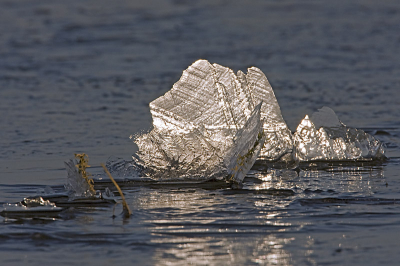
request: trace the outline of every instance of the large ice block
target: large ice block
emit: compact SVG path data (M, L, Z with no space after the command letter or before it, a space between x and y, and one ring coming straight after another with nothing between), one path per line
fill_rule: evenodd
M174 84L172 89L160 97L150 103L150 109L153 119L153 128L148 134L144 134L134 139L139 149L134 159L137 164L144 167L148 175L154 178L193 178L222 175L222 169L227 170L227 166L222 162L233 162L226 152L235 150L235 147L242 147L246 152L237 156L245 155L253 147L255 142L261 143L266 138L265 146L257 144L253 154L259 154L264 160L276 160L287 154L292 152L293 145L291 133L282 117L280 109L271 87L265 75L257 68L253 67L248 69L247 75L240 71L235 75L231 69L217 64L211 64L205 60L198 60L184 71L179 81ZM246 125L253 128L257 133L254 137L244 138ZM255 121L261 126L262 130L254 129ZM254 158L245 163L246 167L241 167L242 172ZM249 144L249 140L254 142Z
M211 64L205 60L198 60L184 71L179 81L174 84L171 90L150 103L150 109L153 119L153 128L149 133L136 137L135 141L139 148L138 152L133 156L133 162L128 168L154 179L178 179L221 178L229 176L229 180L240 183L256 159L267 161L284 161L288 167L299 161L330 160L347 160L372 159L384 157L384 150L381 143L372 136L362 131L345 126L338 118L332 109L325 107L313 114L311 119L306 115L293 136L283 119L277 100L271 86L262 71L255 67L249 68L247 74L239 70L236 76L231 69L217 64Z
M261 70L255 67L249 68L247 75L240 70L236 76L231 69L217 64L211 64L206 60L198 60L186 69L178 82L174 84L173 88L162 96L150 103L150 109L153 119L153 125L156 130L166 130L172 132L188 132L194 127L203 126L208 132L210 140L221 144L221 138L232 138L235 132L240 129L249 118L252 110L262 101L261 116L265 121L263 126L267 142L259 155L268 160L275 160L287 153L291 153L293 144L291 133L282 117L281 112L273 91L266 77Z

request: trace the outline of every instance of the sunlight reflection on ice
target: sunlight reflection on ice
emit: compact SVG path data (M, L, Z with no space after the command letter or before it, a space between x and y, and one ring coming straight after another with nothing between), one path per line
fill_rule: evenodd
M268 162L283 162L287 168L295 168L298 162L309 161L358 160L372 160L385 158L384 145L373 136L361 130L348 127L341 122L332 109L324 107L315 112L311 117L307 116L302 120L294 134L290 132L282 116L279 105L271 86L263 72L255 67L249 68L247 74L238 71L237 75L230 69L217 64L212 64L205 60L197 60L184 71L179 81L174 84L172 89L150 103L150 109L153 119L153 129L147 134L138 135L134 140L140 149L133 157L133 162L143 175L158 180L225 178L240 184L256 159Z

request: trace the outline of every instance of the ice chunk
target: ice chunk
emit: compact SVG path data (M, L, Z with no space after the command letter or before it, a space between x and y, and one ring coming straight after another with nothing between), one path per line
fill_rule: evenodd
M74 166L78 164L79 163L75 160L70 159L72 160L69 161L64 163L68 174L67 177L67 183L65 186L72 196L77 197L84 197L93 196L93 193L92 193L89 185L86 180L82 177L77 168Z
M231 69L217 64L211 64L205 60L198 60L184 71L179 81L174 84L171 90L150 103L150 109L153 119L153 128L149 133L136 137L135 141L139 148L138 152L133 156L133 161L115 165L118 172L125 175L135 171L154 179L200 179L206 177L221 178L227 174L233 182L241 182L255 160L257 153L260 160L285 162L287 167L292 162L314 160L352 160L380 158L385 153L381 143L373 137L361 130L350 128L342 124L332 109L324 107L312 115L311 119L307 116L300 124L294 137L284 121L274 93L264 73L256 67L249 68L247 74L239 70L236 76Z
M221 179L229 176L229 180L233 182L240 183L257 158L265 139L262 126L264 122L260 119L261 113L261 102L254 110L245 124L240 130L236 131L234 136L227 135L220 138L221 145L215 140L209 140L210 132L204 128L193 128L192 131L186 133L174 134L170 131L164 132L156 131L154 128L150 133L143 135L136 140L139 147L137 155L134 159L137 164L142 166L147 170L142 172L152 178L159 179L193 179L214 178Z
M333 160L356 159L360 157L361 151L354 146L351 142L348 146L342 138L333 139L329 138L326 132L322 127L317 130L313 122L312 122L307 115L300 123L294 136L296 147L295 157L300 161L321 160Z
M280 109L272 88L263 72L255 67L249 68L247 75L240 71L235 75L231 69L217 64L211 64L205 60L198 60L186 69L178 82L174 84L173 88L164 95L150 103L150 107L153 119L154 128L159 131L166 130L172 132L188 132L192 128L201 125L207 130L211 141L216 141L220 146L222 138L232 138L237 130L241 128L250 116L251 112L262 101L261 118L265 121L263 126L267 141L266 145L262 150L260 156L267 160L275 160L292 151L293 144L291 133L282 117Z
M325 160L367 160L384 158L384 148L381 142L362 130L348 127L341 122L333 110L327 107L324 107L313 114L311 120L307 115L300 123L294 135L295 147L295 157L300 161Z
M41 217L46 217L56 215L64 209L57 206L53 203L48 200L43 200L42 196L37 198L29 198L31 199L26 198L21 202L15 204L11 203L7 203L3 204L3 209L0 213L3 217L18 218Z
M257 146L256 150L261 149L260 156L267 160L276 160L288 153L292 152L293 145L291 133L283 119L273 91L265 75L257 68L253 67L248 69L247 75L240 71L235 75L232 70L217 64L211 64L205 60L198 60L184 71L179 81L174 84L173 88L162 96L150 103L150 109L153 119L153 130L136 138L135 142L140 148L133 160L139 165L146 169L145 173L153 178L194 178L220 176L227 166L223 163L231 160L227 152L241 156L245 155L258 139L259 144L264 137L269 141L263 146ZM252 128L251 132L256 131L255 137L249 138L250 142L245 138L245 124ZM259 138L254 125L260 123L263 128L264 134ZM239 147L237 151L247 150L244 154L234 152L233 145ZM248 168L249 161L244 163L241 171ZM263 119L264 123L256 122ZM239 143L239 138L243 143ZM257 107L262 102L264 103Z

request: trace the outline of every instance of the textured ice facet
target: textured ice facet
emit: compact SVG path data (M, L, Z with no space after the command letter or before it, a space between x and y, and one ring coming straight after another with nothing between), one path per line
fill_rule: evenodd
M261 143L264 137L268 143L255 149L265 160L275 160L292 151L293 146L291 133L282 117L278 103L266 77L257 67L249 68L247 76L240 70L236 76L232 70L217 64L211 64L205 60L198 60L186 69L178 82L174 84L173 88L162 96L150 103L150 109L153 119L153 130L147 134L142 135L134 140L140 149L134 157L136 163L146 169L145 173L153 178L193 178L219 176L228 169L224 162L231 161L228 152L236 149L232 146L242 147L248 153L248 145L252 148L255 142ZM257 131L256 136L245 138L245 124L252 128L249 132ZM258 130L253 126L260 124L264 132L258 139ZM240 153L232 152L238 156L244 155ZM238 138L242 140L243 144L238 142ZM241 167L241 171L248 167ZM248 140L255 141L249 144Z
M291 153L293 149L293 145L292 134L282 116L280 108L272 88L263 72L259 69L255 67L249 68L246 76L239 71L238 74L239 79L245 89L244 90L248 96L250 102L254 105L258 104L258 102L263 101L263 104L261 108L261 118L264 119L264 123L263 127L266 138L265 144L260 153L260 159L272 161L280 159L285 155Z
M225 135L220 138L220 146L216 140L211 141L208 136L211 134L204 128L201 129L195 128L190 132L174 134L170 131L159 132L154 129L149 133L141 136L136 140L139 147L137 155L134 159L138 165L142 165L146 170L142 172L152 178L159 179L201 179L205 177L221 179L227 177L233 182L240 183L257 158L265 139L262 126L264 122L260 119L261 111L261 102L253 111L243 127L235 132L235 136Z
M201 125L207 130L211 141L221 142L220 138L234 136L234 132L241 128L250 116L253 109L262 101L261 116L265 121L263 126L267 141L266 145L261 151L260 156L268 160L275 160L287 153L291 153L293 144L291 133L282 117L279 105L272 89L266 77L261 70L255 67L249 68L247 75L240 71L235 75L231 69L217 64L211 64L205 60L198 60L186 69L178 82L174 84L173 88L164 95L150 103L150 107L153 118L153 124L155 129L176 132L186 132L192 128Z
M295 158L300 161L325 160L366 160L384 158L384 148L381 142L362 130L348 127L340 121L333 110L327 107L324 107L313 114L311 120L307 115L300 123L294 136L295 146Z
M263 129L263 120L260 120L261 116L260 110L262 103L261 103L254 109L253 113L242 129L237 132L232 145L225 159L224 165L226 166L229 180L237 183L241 183L247 173L255 163L263 146L265 139L265 135Z

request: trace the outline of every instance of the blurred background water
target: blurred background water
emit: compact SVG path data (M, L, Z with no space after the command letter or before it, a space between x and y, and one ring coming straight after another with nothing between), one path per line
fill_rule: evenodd
M0 203L18 201L49 185L59 189L67 181L63 162L82 152L88 153L93 173L102 173L99 164L112 156L128 159L137 149L128 136L151 129L151 118L148 103L168 91L190 64L201 58L229 67L236 71L256 66L265 73L273 87L284 117L293 132L303 117L324 106L332 107L345 125L364 129L386 143L389 161L375 165L327 165L302 169L298 175L291 171L269 169L253 170L246 180L243 192L222 188L133 186L123 190L134 213L131 219L111 218L112 208L87 208L70 210L61 218L54 220L37 219L12 221L1 218L0 233L0 265L41 265L52 262L62 265L72 264L107 265L112 263L154 265L220 264L246 265L396 265L399 260L400 200L399 188L400 154L399 90L400 86L400 4L395 0L375 1L257 1L188 1L184 0L118 1L62 1L0 0Z

